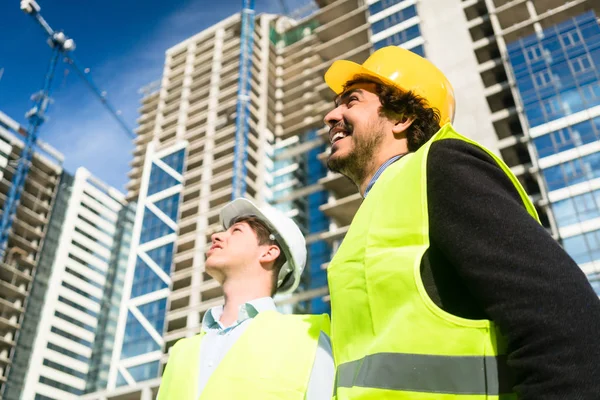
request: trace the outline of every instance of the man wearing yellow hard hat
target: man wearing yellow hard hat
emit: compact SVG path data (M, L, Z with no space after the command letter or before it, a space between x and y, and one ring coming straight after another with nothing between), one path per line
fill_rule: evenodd
M375 52L361 65L348 61L335 61L324 76L327 84L336 93L335 108L326 115L331 145L328 167L349 177L357 186L364 199L343 241L328 268L332 313L332 344L337 367L336 390L337 399L585 399L600 398L600 302L580 269L540 224L535 207L509 167L489 150L457 133L451 124L456 107L452 86L442 72L426 59L400 47L386 47Z

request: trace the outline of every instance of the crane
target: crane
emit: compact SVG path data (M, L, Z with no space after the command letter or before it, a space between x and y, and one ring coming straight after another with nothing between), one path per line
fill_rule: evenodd
M64 34L53 30L40 14L41 9L35 0L22 0L20 4L21 10L33 17L42 28L48 37L47 41L52 51L50 62L48 66L42 90L32 96L35 106L25 114L29 124L25 137L25 143L15 172L13 176L10 189L5 203L0 222L0 261L4 257L10 233L21 195L30 166L40 127L45 120L45 114L49 106L51 88L57 64L61 55L65 60L83 79L86 84L130 137L134 138L135 134L131 131L121 116L119 111L115 110L106 98L106 94L99 90L85 70L81 69L71 54L75 49L75 42Z
M243 0L241 16L240 52L239 67L238 92L236 114L236 137L234 151L234 160L232 194L232 199L244 196L246 189L246 181L247 169L246 165L248 150L247 152L249 129L249 118L250 88L255 14L254 5L254 0Z

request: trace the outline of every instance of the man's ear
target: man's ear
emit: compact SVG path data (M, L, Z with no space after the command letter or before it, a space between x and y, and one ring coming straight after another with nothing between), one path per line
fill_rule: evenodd
M393 126L392 129L393 134L396 135L402 134L404 132L411 126L414 121L414 118L407 118L405 119L401 119L397 121L396 122Z
M270 246L265 246L265 248L261 255L260 260L261 263L264 264L274 262L279 256L281 251L279 247L275 245L268 245Z

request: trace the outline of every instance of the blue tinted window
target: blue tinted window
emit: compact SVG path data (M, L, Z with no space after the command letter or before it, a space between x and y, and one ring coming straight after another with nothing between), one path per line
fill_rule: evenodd
M149 182L148 191L148 195L151 195L174 186L180 183L178 180L171 175L155 164L152 164L151 172Z
M558 25L545 29L541 39L535 34L508 44L509 59L515 74L517 86L523 102L527 118L531 128L600 104L600 88L595 88L600 80L593 66L600 61L600 29L593 12L588 12Z
M106 263L110 262L108 261L110 260L101 254L96 252L81 244L77 241L72 239L71 243L75 246L79 248L87 253L104 262Z
M143 261L138 257L134 273L131 294L132 298L153 292L168 287L168 286L161 278L157 276L155 272Z
M62 319L75 325L91 332L95 332L95 327L93 327L80 321L65 314L59 311L55 311L54 315L57 317Z
M564 46L567 47L573 46L578 44L582 42L581 37L579 33L575 30L571 30L561 34L560 36Z
M145 206L143 221L142 226L142 231L140 237L140 243L145 243L158 238L174 233L174 230L170 227L162 220Z
M120 372L118 372L117 380L116 385L118 387L124 386L127 385L127 382Z
M76 395L81 395L83 394L83 390L68 385L43 376L40 376L39 381L41 383Z
M374 15L390 7L403 1L405 0L381 0L374 3L369 6L369 11L371 15Z
M124 359L148 353L153 351L160 350L161 347L143 327L139 321L129 311L128 313L124 337L123 342L121 358Z
M577 74L590 70L592 67L592 63L589 56L586 54L579 57L572 59L569 60L571 66L574 72Z
M415 4L408 7L403 9L402 9L397 12L383 18L373 23L371 27L373 34L377 33L394 26L400 23L417 15Z
M63 281L61 284L62 286L71 290L95 302L100 303L101 301L102 300L72 285L67 282Z
M70 253L69 252L68 257L80 264L90 269L103 275L107 272L106 271L99 268L90 263L88 263L80 258Z
M36 393L34 397L34 400L57 400L55 399L47 396L41 395Z
M421 57L425 57L425 54L423 45L419 45L411 49L410 50L415 53L421 56Z
M172 242L165 245L147 251L146 253L156 264L160 266L165 273L170 274L173 256L173 248L174 244Z
M554 166L543 170L543 174L550 191L560 189L574 184L579 183L595 178L600 177L600 153L595 153L590 155Z
M175 152L169 155L162 158L161 161L165 162L168 166L172 168L176 171L181 174L183 173L184 158L185 154L185 148Z
M59 301L72 307L85 313L94 317L97 317L98 315L96 312L89 309L64 297L59 295L58 300Z
M600 137L600 118L595 119L582 122L577 124L548 134L534 139L533 142L540 158L546 157L585 144L591 143L597 141Z
M388 46L396 45L400 45L408 41L420 36L420 29L418 24L410 27L405 30L396 33L386 38L379 41L374 44L374 48L377 49Z
M136 382L140 382L158 377L159 361L152 362L128 368L128 371Z
M534 146L536 147L538 155L541 158L546 157L552 155L556 153L552 139L551 135L550 134L539 137L533 139Z
M331 259L331 247L326 241L318 241L308 245L308 253L306 270L310 272L308 277L301 285L306 289L327 287L327 272L320 267ZM329 220L325 214L320 210L320 206L327 203L328 199L328 195L327 191L318 191L307 196L307 231L310 233L317 233L329 230ZM317 158L318 154L325 150L325 146L311 150L306 156L307 174L307 183L312 185L316 183L327 174L327 169ZM330 313L330 304L325 302L319 297L311 300L307 303L309 307L307 311L311 313ZM316 131L310 134L316 135Z
M56 333L56 334L73 341L88 347L92 347L92 343L83 339L53 326L52 328L51 326L51 332Z
M582 86L583 99L587 108L592 107L600 105L600 81L596 81L586 85Z
M81 379L85 379L87 375L87 374L78 371L74 369L55 362L47 359L44 359L42 364L51 368L65 373L70 375Z
M596 191L579 195L556 202L552 204L552 208L557 223L559 227L563 227L588 220L600 217L600 191L596 189Z
M90 362L89 358L60 346L54 344L50 342L49 342L47 346L48 349L52 350L72 358L83 362L88 363Z
M85 276L81 274L69 267L66 267L65 270L68 273L87 283L100 289L101 289L105 286L104 285L99 283L96 281Z
M565 249L574 260L579 264L583 264L600 259L600 231L594 231L563 239L563 245Z
M175 222L177 221L179 201L180 197L179 192L177 194L155 202L154 205L158 208L170 218Z
M159 334L162 334L164 324L166 309L166 299L161 299L156 301L138 306L138 309L143 316L152 324Z
M588 280L589 280L592 287L597 295L600 296L600 274L596 274L591 274L587 276Z

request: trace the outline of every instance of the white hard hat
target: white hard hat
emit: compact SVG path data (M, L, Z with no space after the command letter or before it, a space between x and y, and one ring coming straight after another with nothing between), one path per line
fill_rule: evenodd
M307 255L306 245L304 236L297 225L293 220L271 206L266 204L260 208L250 201L244 198L238 198L227 204L220 212L220 220L224 229L228 229L235 218L245 216L255 216L266 225L274 236L286 257L286 261L279 273L277 283L278 288L277 293L291 293L297 288L300 282L300 278L305 267ZM285 279L288 273L293 274L291 279ZM282 286L284 280L287 282Z

